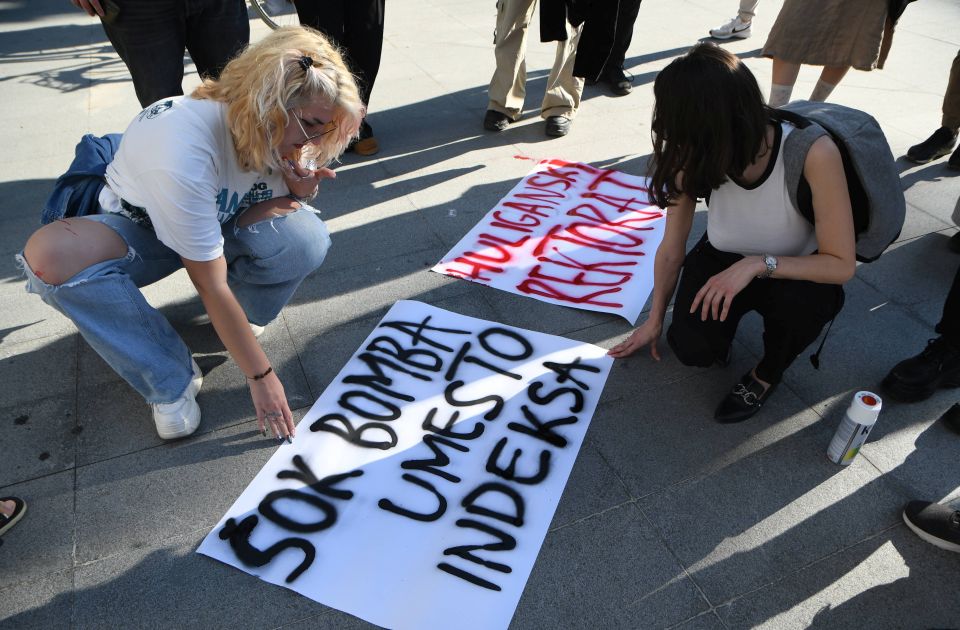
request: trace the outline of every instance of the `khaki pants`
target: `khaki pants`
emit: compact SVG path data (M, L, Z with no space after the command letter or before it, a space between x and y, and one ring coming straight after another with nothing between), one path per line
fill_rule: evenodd
M499 0L495 47L496 69L489 85L489 109L508 115L514 120L519 119L524 106L526 75L525 52L528 28L537 0ZM580 103L584 81L572 75L579 31L568 24L568 40L557 42L557 50L553 66L547 80L541 107L541 117L562 116L573 118Z
M749 22L753 19L757 7L759 3L759 0L741 0L739 6L738 13L739 17L742 22Z
M948 84L944 98L942 109L943 115L941 124L955 133L960 129L960 53L959 51L952 64Z

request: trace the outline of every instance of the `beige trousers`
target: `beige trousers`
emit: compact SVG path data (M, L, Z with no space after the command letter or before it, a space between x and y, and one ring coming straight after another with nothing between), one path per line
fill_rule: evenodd
M523 109L526 89L526 75L525 52L528 29L536 4L536 0L498 0L497 6L498 10L495 44L496 69L489 85L489 109L506 114L513 120L519 119ZM568 40L558 42L554 63L546 82L545 92L541 105L541 117L562 116L573 118L580 104L584 81L572 75L580 31L567 24Z

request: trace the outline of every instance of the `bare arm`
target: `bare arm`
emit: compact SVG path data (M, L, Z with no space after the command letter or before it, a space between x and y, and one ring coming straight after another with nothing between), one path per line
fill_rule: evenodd
M684 194L675 204L668 207L664 237L656 252L654 264L654 286L650 312L646 321L633 332L628 339L611 349L608 354L616 358L622 358L630 355L649 344L651 356L656 360L660 359L657 347L657 341L660 336L666 311L675 289L685 255L686 243L692 226L696 201Z
M220 338L240 369L246 376L255 407L260 428L264 430L266 423L277 436L294 436L293 418L283 388L275 370L260 378L253 380L253 376L265 374L271 366L268 359L251 331L245 313L227 284L227 267L224 256L204 262L182 259L189 276L194 284Z
M856 269L855 238L851 206L840 153L833 140L823 136L810 147L804 166L804 173L811 187L818 249L816 253L804 256L778 257L777 267L772 277L785 279L804 280L829 284L842 284L852 278ZM734 297L756 277L767 269L762 256L747 256L710 278L698 292L691 305L691 313L700 308L702 321L710 317L724 322Z
M825 136L817 140L810 148L804 166L804 174L811 188L818 248L818 252L807 256L778 258L778 267L772 277L804 280L832 284L842 284L851 279L856 270L855 237L850 200L840 152L833 140Z

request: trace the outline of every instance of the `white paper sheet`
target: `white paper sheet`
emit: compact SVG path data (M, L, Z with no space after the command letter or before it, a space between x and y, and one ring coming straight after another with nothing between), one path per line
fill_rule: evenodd
M556 304L620 315L632 323L636 322L653 287L653 263L656 250L663 238L665 215L658 207L648 205L646 179L588 165L557 160L543 160L500 201L431 271L444 274Z
M599 347L452 313L418 302L406 301L395 304L299 424L293 444L281 446L200 546L197 551L375 624L396 629L491 629L508 627L590 422L613 360Z

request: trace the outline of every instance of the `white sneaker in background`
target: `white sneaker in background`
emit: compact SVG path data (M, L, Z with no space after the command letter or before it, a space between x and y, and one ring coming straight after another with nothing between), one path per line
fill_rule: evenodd
M709 31L710 36L716 39L726 40L732 38L739 38L743 39L751 37L751 30L752 22L744 22L737 16L732 18L726 23Z
M193 372L193 378L181 397L170 403L151 404L154 419L158 435L163 439L169 440L185 437L196 431L200 422L200 410L195 398L202 385L203 377L201 370L195 361L191 360Z
M248 322L249 325L255 337L255 338L259 338L265 331L265 327L255 324L251 322Z

